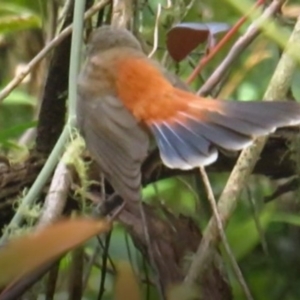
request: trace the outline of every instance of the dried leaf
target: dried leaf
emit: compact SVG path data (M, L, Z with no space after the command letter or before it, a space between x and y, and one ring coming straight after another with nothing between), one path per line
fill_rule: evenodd
M220 33L225 32L230 28L228 24L224 23L213 22L211 23L183 23L175 25L167 34L167 48L171 56L175 61L179 62L182 60L201 43L207 43L209 49L215 45L216 41L216 35Z
M0 286L16 280L32 271L38 267L50 261L54 258L81 244L85 241L97 234L107 232L111 226L109 222L89 219L73 219L60 221L50 226L36 232L17 238L4 247L0 251Z

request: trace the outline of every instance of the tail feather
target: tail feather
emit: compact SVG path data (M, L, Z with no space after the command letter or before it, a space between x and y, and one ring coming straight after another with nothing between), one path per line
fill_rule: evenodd
M249 122L254 127L260 126L269 130L274 130L279 127L290 126L296 125L300 123L300 104L296 102L284 102L280 101L272 102L250 102L222 101L224 108L224 113L229 117L240 120Z
M230 123L229 121L229 117L224 115L217 112L210 112L209 117L210 122L211 122L220 126L236 131L238 127L239 132L245 135L250 136L259 136L267 134L272 131L275 130L275 126L267 126L263 124L256 123L254 127L253 121L247 120L242 120L238 118L236 118L230 117Z
M240 133L239 131L233 130L230 127L226 126L225 127L220 125L215 122L208 121L202 122L190 116L186 116L186 123L188 127L199 135L204 137L206 139L211 143L225 149L235 150L239 150L250 145L251 139L245 135Z
M157 142L163 162L170 168L190 169L211 164L217 159L218 153L217 148L236 151L245 148L251 144L253 138L271 133L279 127L295 125L300 123L300 104L291 102L231 102L212 100L208 101L199 99L194 96L185 100L189 101L185 111L180 110L168 120L158 120L148 123L153 132Z
M152 129L156 137L162 158L165 164L166 165L171 168L190 169L199 164L205 165L213 163L217 158L217 150L211 146L209 142L194 132L179 124L176 128L171 127L167 124L162 124L159 126L153 125Z

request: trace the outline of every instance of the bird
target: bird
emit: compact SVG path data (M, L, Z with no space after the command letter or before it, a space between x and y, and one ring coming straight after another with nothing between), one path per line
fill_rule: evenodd
M96 29L92 35L86 49L86 58L78 77L78 91L76 107L77 123L88 150L115 191L126 201L141 201L141 166L147 156L153 140L158 147L162 163L168 168L188 170L209 165L217 160L219 151L239 151L249 146L255 138L274 132L279 127L294 126L300 124L300 104L289 101L229 101L200 97L180 84L176 85L173 77L156 61L150 58L143 52L140 42L129 30L106 25Z

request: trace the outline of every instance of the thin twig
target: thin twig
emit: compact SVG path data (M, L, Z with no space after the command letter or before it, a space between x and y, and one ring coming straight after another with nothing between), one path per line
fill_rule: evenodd
M58 278L59 272L60 261L59 259L56 263L55 262L49 272L45 285L45 300L53 300L55 297L55 292L57 285Z
M59 23L61 23L67 13L69 9L72 4L72 1L74 0L66 0L64 4L63 8L62 8L57 21Z
M109 254L109 252L107 256L109 262L110 268L107 267L107 269L109 269L111 274L116 274L117 272L115 264L112 258ZM103 249L105 248L104 242L103 244L101 237L98 234L97 239L97 240L102 250ZM102 268L103 267L101 263L100 268Z
M126 28L129 24L132 18L133 14L132 10L133 4L133 0L113 0L112 20L111 23L112 26L122 28Z
M88 281L90 277L92 269L96 262L96 260L99 254L101 249L100 245L95 245L97 246L93 248L93 252L91 256L88 256L88 261L85 265L85 272L83 278L83 291L85 291L87 286ZM101 267L102 269L102 266Z
M230 260L230 262L232 266L237 279L241 286L244 292L247 299L248 300L253 300L253 298L246 282L241 271L228 242L223 226L222 221L220 216L215 198L213 192L208 176L204 168L200 166L200 172L206 191L208 200L209 200L213 213L213 218L214 216L218 229L218 233L219 233L226 252Z
M53 176L52 180L45 202L42 215L41 215L38 226L39 229L43 228L48 225L54 222L61 214L65 206L69 190L71 183L71 176L70 171L67 166L63 160L61 160L58 165Z
M248 179L253 169L266 142L267 138L263 137L256 140L253 145L243 151L240 156L230 176L218 202L218 209L224 226L226 225L233 212L238 200L238 198L242 190L247 184ZM286 52L282 56L277 66L263 99L273 101L284 98L290 86L292 76L296 68L296 61L293 60L288 53L292 53L288 50L290 47L294 48L296 44L300 47L300 17L299 17L292 33L286 47ZM199 246L194 259L190 267L186 276L185 281L187 284L191 284L195 283L203 271L207 263L211 260L210 249L218 243L220 237L217 224L215 218L211 218L204 232L202 241Z
M250 188L249 187L245 190L247 190L247 194L248 198L252 211L253 215L253 219L258 233L260 238L262 248L265 255L268 255L269 251L268 250L268 246L263 229L261 222L260 223L259 213L256 202L255 201Z
M106 234L105 239L104 247L102 257L102 265L101 272L100 285L98 294L97 299L100 300L101 300L104 294L105 290L105 285L107 270L107 266L109 249L112 231L110 231Z
M48 44L28 63L20 73L12 79L0 93L0 102L10 94L22 81L40 61L45 58L48 53L55 47L61 43L63 39L67 37L72 31L74 25L69 25L71 26L66 27L63 31ZM109 0L102 0L87 11L84 16L84 20L88 19L96 13L108 3L109 3Z
M65 206L67 198L72 182L73 173L71 168L68 167L68 165L73 163L74 157L78 157L79 153L83 152L83 144L81 139L77 137L69 144L63 156L57 166L53 176L52 180L45 202L43 209L43 212L39 220L38 228L42 228L54 222L61 214Z
M265 36L270 39L277 44L280 48L285 49L285 51L291 55L294 59L300 63L300 56L299 49L296 48L286 49L286 45L290 35L286 29L282 26L276 23L274 19L270 19L269 21L261 24L261 29ZM241 13L250 10L252 5L251 1L247 0L239 0L241 1L233 0L226 0L231 6ZM273 4L277 3L281 5L277 12L280 12L281 7L287 2L283 0L273 0L272 3ZM249 17L253 20L256 20L260 14L256 9ZM271 2L270 0L267 2Z
M152 246L151 239L149 231L149 227L147 218L143 205L142 200L140 200L139 203L139 209L141 217L143 230L144 234L146 247L148 251L149 261L152 266L152 267L155 272L155 281L159 294L159 299L161 300L165 300L165 296L162 283L159 277L159 271L154 256L154 252Z
M81 300L83 295L83 280L84 258L84 250L83 246L81 246L76 249L73 250L71 254L72 259L71 263L69 279L68 298L70 300Z

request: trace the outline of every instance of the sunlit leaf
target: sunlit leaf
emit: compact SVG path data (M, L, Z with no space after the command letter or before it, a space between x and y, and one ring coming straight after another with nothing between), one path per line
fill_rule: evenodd
M110 228L110 224L106 221L101 221L89 219L73 219L58 222L46 228L11 241L9 244L0 250L0 285L4 285L25 275L37 268L37 267L46 263L84 242L93 236L108 231Z

